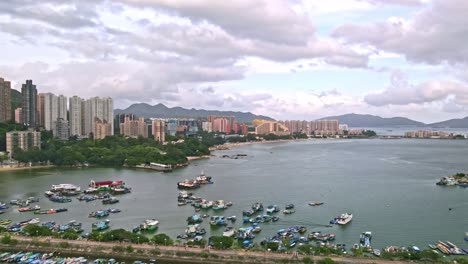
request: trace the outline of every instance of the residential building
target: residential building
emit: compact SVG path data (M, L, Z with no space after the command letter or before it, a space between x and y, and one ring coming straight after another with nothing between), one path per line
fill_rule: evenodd
M58 116L58 97L55 95L51 93L46 93L42 94L41 92L38 97L40 98L41 103L40 116L39 120L43 120L43 127L47 130L52 131L54 128L54 122L57 120Z
M315 134L318 135L334 135L338 134L339 130L339 121L337 120L319 120L315 121L316 125Z
M8 153L14 153L14 150L17 148L24 150L29 150L33 148L34 147L40 148L41 140L41 136L40 132L38 132L30 130L31 131L15 131L7 132L6 135L6 149Z
M33 84L32 80L26 80L26 84L22 84L22 88L21 90L23 99L22 102L22 121L24 125L33 128L37 127L37 92L36 85Z
M289 129L284 125L278 122L274 121L264 121L264 122L255 128L255 133L261 135L269 134L282 135L289 135L290 133Z
M100 124L110 124L112 128L109 135L113 135L113 125L114 121L113 108L113 102L112 98L106 97L107 98L94 97L89 99L82 101L82 135L87 136L95 130L96 118L98 119Z
M92 128L93 126L93 132L92 132L94 140L100 139L104 139L105 137L113 135L113 122L108 122L105 120L103 121L98 118L95 118L95 120L93 123Z
M83 99L77 96L74 96L69 98L69 118L70 136L82 136L82 103Z
M45 112L45 105L44 103L46 94L44 93L39 93L37 96L37 123L39 127L44 127L45 123L45 115L44 110Z
M154 137L155 140L161 143L165 142L165 122L162 120L153 120L152 125L153 132L152 133Z
M54 137L60 140L69 140L70 135L69 128L69 121L62 118L57 118L55 122L54 120L54 126L53 133Z
M6 81L2 78L0 78L0 122L5 122L10 121L12 117L11 101L11 83L8 81Z
M15 111L15 123L21 124L22 122L22 108L16 108Z
M147 125L144 118L143 117L136 119L132 120L130 116L127 116L124 121L124 122L119 124L120 132L120 134L130 137L134 137L135 138L140 136L146 138L148 138L148 132Z
M202 130L207 132L211 132L213 131L212 124L211 122L202 122Z

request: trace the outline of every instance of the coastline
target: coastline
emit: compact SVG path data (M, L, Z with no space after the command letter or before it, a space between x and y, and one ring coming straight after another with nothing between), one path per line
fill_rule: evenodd
M23 166L13 166L9 165L7 166L0 166L0 172L14 171L21 170L28 170L39 169L54 168L58 166L56 165L41 165Z
M214 151L219 150L225 150L237 147L240 147L248 145L259 144L269 144L273 143L292 142L307 141L312 139L280 139L276 140L269 140L257 141L241 142L231 143L227 143L210 148L210 150Z

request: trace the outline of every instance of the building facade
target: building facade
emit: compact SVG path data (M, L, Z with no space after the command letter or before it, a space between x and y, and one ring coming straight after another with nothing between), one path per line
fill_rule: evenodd
M22 88L21 91L23 99L22 100L22 121L25 126L34 128L37 127L37 92L36 85L33 84L32 80L27 80L25 84L22 84Z
M83 99L77 96L74 96L69 98L69 118L70 136L82 136L82 103Z
M113 128L112 123L110 123L105 120L103 121L98 118L96 118L93 125L93 136L95 140L99 139L103 139L108 136L111 136L113 131Z
M16 108L15 111L15 123L21 124L22 122L22 108Z
M41 141L41 137L40 132L32 131L13 131L11 132L7 132L6 135L6 148L8 153L14 153L14 149L18 148L26 151L33 148L34 147L40 148Z
M94 97L89 99L82 101L82 109L81 107L82 115L82 136L89 136L89 134L94 132L95 130L96 119L99 119L98 123L101 124L103 123L110 124L112 128L109 132L109 135L113 135L113 124L114 120L113 109L113 102L112 98L106 97L107 98Z
M0 78L0 122L7 122L11 120L12 119L11 98L11 83L8 81L6 81L2 78Z
M291 133L288 128L284 125L278 122L274 121L265 121L262 124L258 125L255 129L255 133L259 135L273 134L278 135L288 135Z
M132 117L127 116L124 121L124 122L119 124L120 132L120 134L129 137L140 137L148 138L148 130L147 125L144 118L142 117L137 119L131 120L130 118Z
M69 128L69 124L68 120L64 120L63 118L57 118L55 122L54 120L54 126L53 133L54 137L60 140L67 141L65 140L69 140L70 135Z
M153 135L155 140L161 143L164 143L165 141L165 132L166 128L165 123L163 120L153 120L152 125Z

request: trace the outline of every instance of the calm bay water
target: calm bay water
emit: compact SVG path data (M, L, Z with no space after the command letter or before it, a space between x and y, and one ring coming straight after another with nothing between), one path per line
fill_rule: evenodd
M49 202L42 194L53 184L72 183L86 188L91 180L123 180L134 190L131 194L119 196L120 203L111 206L121 209L122 213L109 216L112 228L132 228L147 218L157 218L160 222L159 230L174 237L186 229L186 218L194 214L193 206L177 206L177 181L196 177L202 170L213 178L214 184L205 186L195 191L195 195L206 199L231 201L235 204L224 212L225 216L236 215L238 220L235 226L242 226L242 210L248 209L255 202L261 202L265 205L276 204L282 207L289 203L296 204L296 213L291 215L279 214L281 221L261 224L263 231L257 236L257 240L273 235L278 229L296 225L306 225L309 232L319 230L336 234L337 243L345 243L349 246L359 241L359 233L366 231L373 231L373 246L380 247L391 245L417 245L421 247L438 240L449 240L464 248L468 248L468 243L463 240L464 233L468 231L468 189L459 187L442 187L434 185L440 177L458 172L468 172L468 141L442 140L319 140L251 145L214 153L216 157L210 159L195 161L188 167L168 173L139 170L104 168L57 169L5 172L0 173L0 202L35 196L41 197L40 206L44 209L66 207L70 212L58 214L37 216L43 221L54 221L63 224L73 219L82 222L89 232L94 219L86 217L92 211L107 208L100 201L80 202L74 199L72 203L60 204ZM334 217L346 211L355 214L352 222L345 226L323 227ZM18 221L36 217L31 213L21 213L9 208L0 218ZM248 154L240 159L220 158L225 154L231 155L236 153ZM213 234L222 234L222 228L211 230L206 219L203 225ZM306 204L311 201L324 201L325 205L314 207ZM209 210L209 215L222 214Z

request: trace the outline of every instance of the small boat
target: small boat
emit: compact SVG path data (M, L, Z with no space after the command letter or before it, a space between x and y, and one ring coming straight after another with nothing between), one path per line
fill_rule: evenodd
M159 221L158 221L154 219L148 219L144 221L140 226L141 231L155 231L158 227Z
M465 235L464 240L467 241L468 241L468 232L465 232Z
M379 257L381 255L381 251L378 249L373 249L373 253L374 255Z
M8 225L12 223L12 221L10 220L0 220L0 225Z
M223 236L228 237L232 237L234 236L236 232L234 228L232 227L228 227L224 230L223 235Z
M110 220L103 220L105 221L100 221L92 224L92 230L95 231L102 231L108 229L109 227Z
M308 204L311 206L317 206L322 205L325 203L323 202L309 202Z
M291 214L295 213L295 210L289 209L285 209L287 210L283 210L283 214Z
M352 220L353 216L353 215L348 213L344 213L330 221L330 224L335 224L344 225L348 223Z
M180 201L182 202L178 202L178 206L182 206L187 205L187 202L185 201Z
M289 210L294 208L294 204L289 204L284 207L286 208L284 209Z
M26 212L39 210L42 208L38 205L33 206L35 207L26 207L18 208L18 211L21 212Z
M106 217L110 214L109 213L107 210L101 210L93 212L89 215L89 217L93 217L98 218Z
M114 204L119 202L119 200L118 199L113 197L108 197L110 198L106 198L102 200L102 203L105 204Z
M106 210L110 213L119 213L122 211L120 209L114 208L110 208Z
M437 247L436 246L432 244L428 244L428 247L433 250L437 249Z

